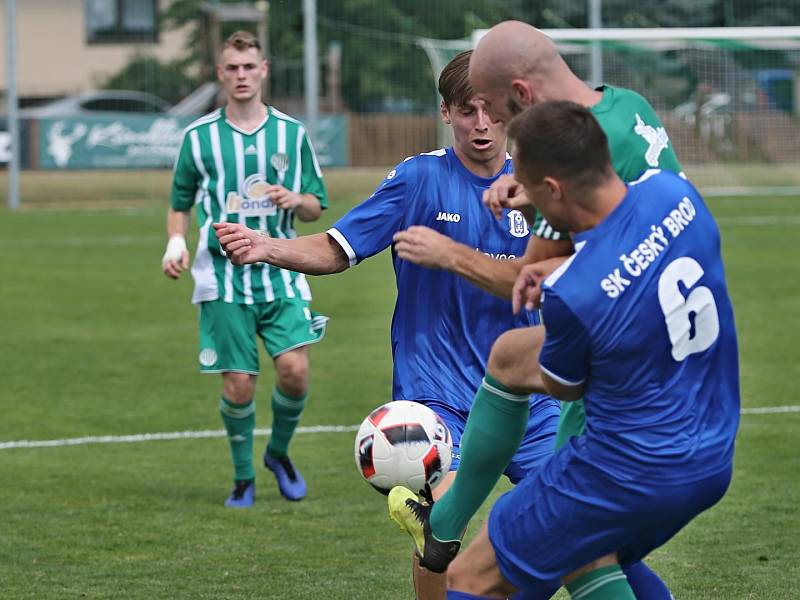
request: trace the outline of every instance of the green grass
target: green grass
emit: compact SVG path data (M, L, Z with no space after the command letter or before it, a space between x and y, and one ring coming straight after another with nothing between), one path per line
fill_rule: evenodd
M269 476L260 475L257 506L253 511L234 512L221 507L230 478L227 444L224 438L0 450L0 598L362 598L411 599L410 545L385 517L385 500L362 482L353 464L352 433L298 434L292 452L310 484L309 499L296 505L280 499ZM94 176L59 181L51 176L26 181L31 199L19 213L0 212L0 318L2 370L0 442L222 428L217 412L219 380L196 373L196 311L189 303L191 281L169 282L159 271L163 249L164 173L150 172L142 178L154 193L144 196L131 192L125 180ZM733 484L726 498L653 555L650 561L680 599L790 599L800 597L800 542L800 413L742 416ZM796 198L719 198L709 202L722 223L727 269L740 335L744 407L796 405L800 357L796 342L800 312L797 241L800 204ZM316 310L332 316L327 339L312 350L312 396L303 425L353 425L390 395L391 372L388 333L395 288L389 258L385 253L339 276L312 278ZM331 172L332 207L321 221L304 230L320 231L371 190L381 171ZM258 391L258 427L268 426L267 392L274 378L267 366ZM70 187L86 190L82 202L64 211L50 195ZM778 225L752 225L754 216L774 216ZM471 529L485 518L488 502Z

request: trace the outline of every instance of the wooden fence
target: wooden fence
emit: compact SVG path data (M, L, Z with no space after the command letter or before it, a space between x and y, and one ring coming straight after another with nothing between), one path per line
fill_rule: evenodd
M350 166L391 166L397 164L406 157L438 148L437 135L438 115L390 114L366 114L350 113L349 142Z

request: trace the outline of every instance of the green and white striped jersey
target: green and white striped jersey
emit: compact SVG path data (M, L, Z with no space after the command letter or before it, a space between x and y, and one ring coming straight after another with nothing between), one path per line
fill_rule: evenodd
M266 230L274 238L295 238L294 211L277 208L263 191L268 185L279 184L292 191L316 195L324 209L328 204L327 194L317 160L303 124L269 106L264 122L251 132L243 131L226 119L223 107L197 120L187 127L175 165L171 201L173 210L187 211L196 206L196 218L200 231L192 272L195 282L192 303L221 299L229 303L250 304L297 297L310 301L311 293L304 275L262 263L240 266L233 265L223 253L211 226L213 222L241 222L253 229Z

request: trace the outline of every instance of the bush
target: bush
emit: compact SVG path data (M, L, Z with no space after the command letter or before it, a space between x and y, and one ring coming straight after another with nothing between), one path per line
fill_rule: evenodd
M105 89L121 89L148 92L164 99L173 104L177 102L193 91L199 84L196 78L187 74L188 62L182 59L164 63L151 56L137 55L124 67L116 74L107 79L102 86Z

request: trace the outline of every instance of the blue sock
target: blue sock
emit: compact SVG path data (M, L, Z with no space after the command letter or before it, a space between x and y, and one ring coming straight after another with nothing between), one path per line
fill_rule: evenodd
M485 597L448 589L447 591L446 598L448 600L484 600Z
M624 567L623 570L628 580L629 585L633 591L638 600L673 600L673 597L662 579L642 561L638 561Z

